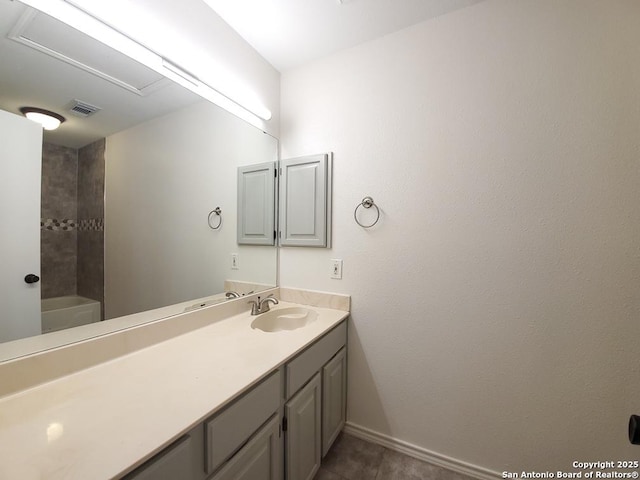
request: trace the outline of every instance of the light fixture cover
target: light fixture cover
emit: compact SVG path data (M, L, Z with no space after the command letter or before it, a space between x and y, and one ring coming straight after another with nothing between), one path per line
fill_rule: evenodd
M92 0L81 1L75 0L20 0L21 2L50 16L57 19L133 59L215 104L233 114L259 128L263 128L263 120L268 122L272 117L271 111L261 103L252 99L244 98L245 94L230 93L228 84L225 89L219 90L202 81L195 76L186 72L174 62L169 62L165 59L148 48L128 37L101 19L98 13L101 9L117 9L120 2L101 2L105 5L91 8L90 4L100 4ZM128 15L128 7L121 15Z
M67 120L62 116L53 112L44 109L33 107L23 107L19 109L21 113L31 120L41 124L45 130L54 130L58 128L60 124Z

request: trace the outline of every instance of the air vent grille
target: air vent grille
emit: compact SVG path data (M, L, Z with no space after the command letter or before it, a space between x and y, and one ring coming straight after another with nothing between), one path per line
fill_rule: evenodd
M74 99L69 110L72 114L82 117L88 117L92 115L101 110L101 108L79 100Z

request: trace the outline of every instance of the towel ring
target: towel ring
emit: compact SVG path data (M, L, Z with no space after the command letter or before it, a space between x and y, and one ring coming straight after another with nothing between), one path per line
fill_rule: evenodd
M219 229L222 223L222 212L220 208L221 207L217 207L209 213L208 218L208 224L211 229L215 230ZM211 218L214 213L218 216L219 220L216 226L212 225L212 223Z
M380 211L378 207L375 203L372 197L366 196L368 197L364 197L361 203L357 205L354 211L354 219L358 225L364 228L370 228L377 224L380 217ZM364 207L366 210L374 206L376 210L376 219L370 225L366 225L360 222L357 217L357 212L360 207Z

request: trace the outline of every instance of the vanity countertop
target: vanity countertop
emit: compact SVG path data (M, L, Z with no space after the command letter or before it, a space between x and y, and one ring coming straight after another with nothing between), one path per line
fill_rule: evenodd
M108 479L117 478L139 465L291 358L348 316L347 311L307 306L319 314L316 321L298 330L270 333L252 329L249 324L256 318L248 312L230 317L149 347L58 379L0 399L0 480ZM281 301L273 310L301 305Z

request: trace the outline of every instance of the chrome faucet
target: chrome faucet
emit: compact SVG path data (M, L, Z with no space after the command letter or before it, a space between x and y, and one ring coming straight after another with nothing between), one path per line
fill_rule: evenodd
M234 291L227 291L225 295L227 299L238 298L241 296L240 294Z
M270 307L269 303L272 302L275 306L279 303L277 299L271 294L265 298L261 300L260 297L257 297L257 301L250 301L247 303L252 304L251 315L258 315L270 311Z

